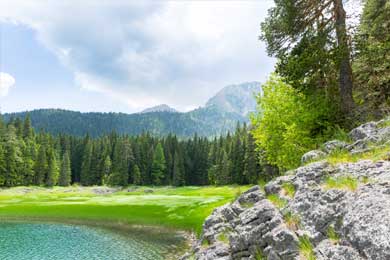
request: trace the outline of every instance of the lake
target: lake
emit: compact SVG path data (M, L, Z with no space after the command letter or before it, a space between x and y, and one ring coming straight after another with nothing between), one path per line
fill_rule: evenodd
M40 260L54 259L59 260L77 260L86 259L91 260L96 259L125 260L129 259L134 260L153 260L166 259L178 249L178 245L184 245L184 238L175 233L159 232L151 232L148 230L137 229L133 231L129 230L124 230L120 232L116 232L106 229L75 225L65 224L39 223L28 223L6 222L0 224L0 255L2 260L31 260L35 259Z

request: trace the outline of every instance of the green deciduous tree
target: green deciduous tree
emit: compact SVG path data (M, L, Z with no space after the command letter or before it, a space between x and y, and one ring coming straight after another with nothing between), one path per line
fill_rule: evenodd
M317 124L323 123L317 119L328 113L327 108L320 100L311 100L283 81L283 79L273 74L268 81L263 86L264 95L257 97L259 109L258 113L252 117L251 121L254 128L252 132L258 146L265 151L265 155L268 162L277 166L282 169L290 169L299 165L301 156L309 150L315 148L316 138L323 133L316 133L317 128L324 127Z

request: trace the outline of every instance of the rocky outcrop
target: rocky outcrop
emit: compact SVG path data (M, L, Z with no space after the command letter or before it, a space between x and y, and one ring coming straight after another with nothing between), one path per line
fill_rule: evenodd
M269 259L274 260L305 259L333 260L390 259L390 162L384 158L376 158L376 160L363 160L352 163L331 163L320 159L337 150L342 150L354 153L362 153L371 149L389 147L390 129L388 121L366 123L350 132L351 143L335 140L325 143L322 151L313 151L311 155L320 154L302 162L311 161L316 158L321 160L301 167L271 181L263 188L256 186L245 192L235 201L216 209L205 221L202 234L191 252L183 259L199 259L203 260L214 259L226 260L235 259Z

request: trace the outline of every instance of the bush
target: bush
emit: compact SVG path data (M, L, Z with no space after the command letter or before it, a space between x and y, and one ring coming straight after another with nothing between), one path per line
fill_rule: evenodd
M304 95L296 90L277 75L273 74L263 86L263 95L257 96L258 109L256 114L252 115L253 135L260 150L265 151L265 156L267 161L283 170L287 170L299 166L301 156L306 152L316 147L316 144L321 142L320 138L329 127L327 123L327 119L330 112L330 107L321 95L314 96L308 95Z

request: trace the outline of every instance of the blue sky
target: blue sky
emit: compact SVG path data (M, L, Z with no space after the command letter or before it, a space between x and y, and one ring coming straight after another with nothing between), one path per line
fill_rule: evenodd
M127 1L77 1L17 1L0 1L0 104L2 112L20 111L38 108L60 108L84 111L97 111L136 112L148 107L162 103L168 104L180 110L188 110L204 104L206 100L226 85L249 81L264 81L273 69L274 60L267 56L264 44L258 41L260 23L265 17L267 9L272 6L272 1Z

